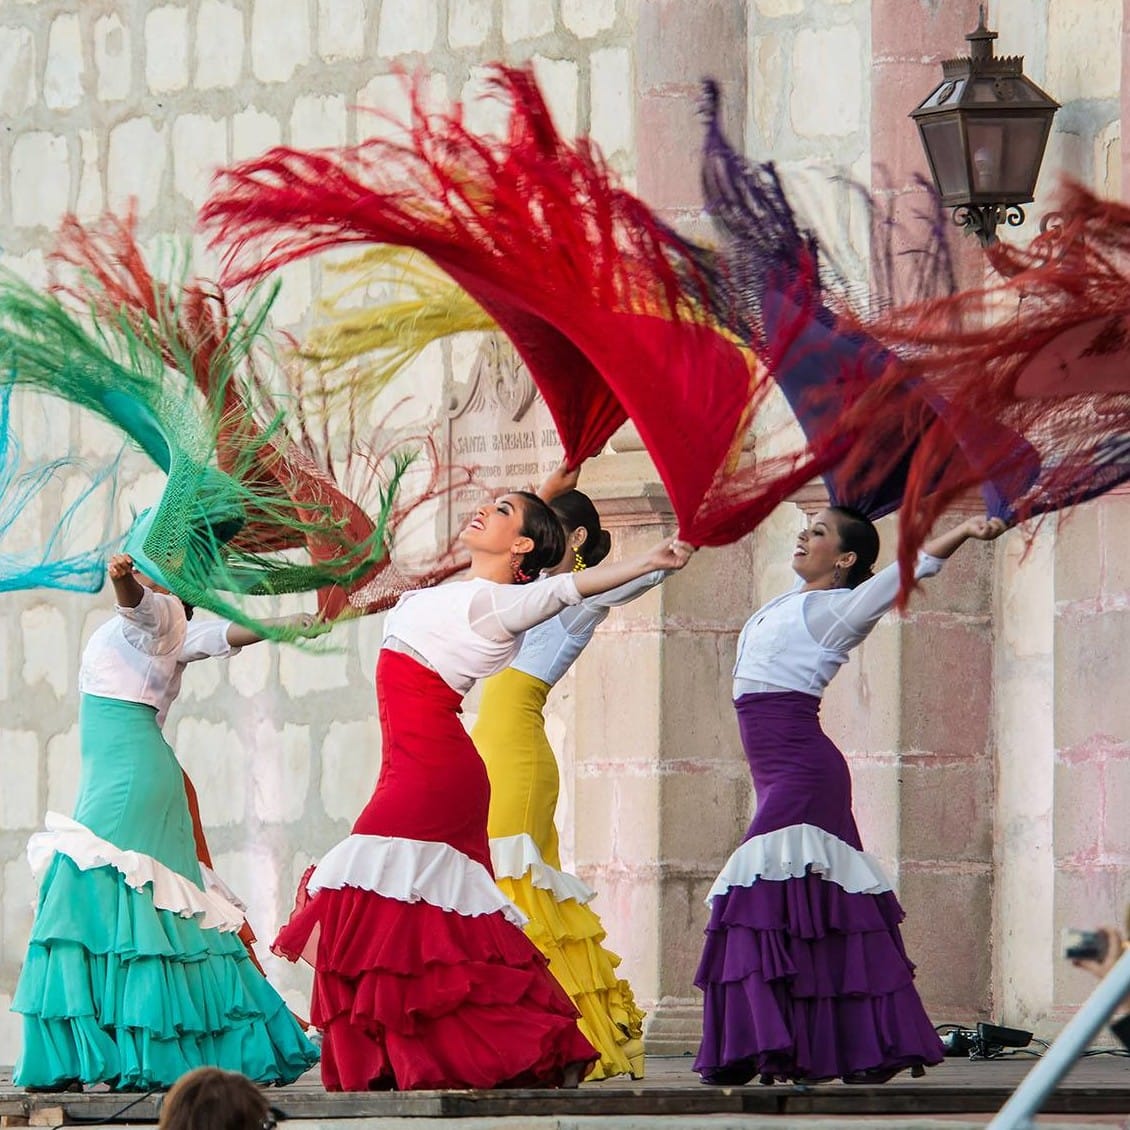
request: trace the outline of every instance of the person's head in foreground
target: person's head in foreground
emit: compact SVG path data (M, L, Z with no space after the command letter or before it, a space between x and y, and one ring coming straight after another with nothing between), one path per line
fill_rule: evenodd
M185 1074L170 1088L161 1105L158 1126L164 1130L269 1130L276 1125L277 1117L259 1087L243 1075L210 1067L202 1067Z

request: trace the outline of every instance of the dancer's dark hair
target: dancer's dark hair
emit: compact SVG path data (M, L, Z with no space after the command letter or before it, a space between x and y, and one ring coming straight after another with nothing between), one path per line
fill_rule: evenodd
M566 537L579 528L585 528L586 537L578 551L586 567L595 566L607 556L611 547L611 535L601 527L599 515L590 498L579 490L570 490L551 499L550 504L565 529Z
M566 538L562 523L552 508L537 495L527 491L513 491L513 495L521 499L522 517L521 534L534 540L534 548L522 556L518 563L524 576L529 580L535 579L545 570L558 564L565 554Z
M244 1075L211 1067L203 1067L181 1076L161 1101L158 1130L199 1130L205 1126L210 1130L268 1130L276 1124L276 1116L259 1087Z
M845 579L846 586L853 589L870 577L880 549L880 538L874 523L861 511L849 506L835 505L828 508L835 517L835 524L842 551L855 553L856 558Z

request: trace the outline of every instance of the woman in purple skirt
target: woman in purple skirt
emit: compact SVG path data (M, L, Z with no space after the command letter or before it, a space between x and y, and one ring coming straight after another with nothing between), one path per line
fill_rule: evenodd
M792 563L798 579L793 589L762 606L746 624L739 640L733 690L741 734L757 797L756 813L742 844L730 857L708 895L711 914L696 982L705 995L704 1036L694 1068L708 1084L743 1084L757 1075L763 1082L841 1078L848 1083L882 1083L909 1066L916 1075L943 1058L942 1046L918 996L899 932L902 910L880 865L864 852L852 813L851 779L845 759L819 726L820 699L829 681L895 601L899 587L897 563L871 576L880 541L874 525L859 511L837 506L823 510L799 536ZM932 576L967 539L992 540L1006 529L1000 519L974 518L929 541L917 564L917 578Z

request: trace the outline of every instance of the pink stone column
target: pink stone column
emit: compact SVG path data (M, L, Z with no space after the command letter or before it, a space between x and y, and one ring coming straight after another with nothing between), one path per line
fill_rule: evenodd
M1123 140L1121 153L1122 175L1121 180L1123 197L1130 195L1130 144L1126 143L1130 135L1130 0L1123 0L1121 60L1120 106L1121 136Z

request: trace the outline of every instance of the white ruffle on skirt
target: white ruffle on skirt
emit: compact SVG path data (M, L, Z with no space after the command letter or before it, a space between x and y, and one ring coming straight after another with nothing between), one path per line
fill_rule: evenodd
M559 903L573 898L578 904L585 904L595 897L596 892L589 888L578 877L553 868L545 862L534 839L526 832L506 837L492 838L489 843L493 868L497 877L520 879L529 873L534 886L550 891Z
M485 867L448 844L384 836L353 834L328 851L310 876L305 888L312 895L322 888L339 889L350 886L404 902L424 901L439 908L472 917L500 912L516 926L522 927L528 919L500 890Z
M781 881L800 878L810 871L852 893L878 894L892 890L892 884L877 859L817 827L809 824L797 824L753 837L739 846L729 858L707 895L707 904L733 887L749 886L758 881Z
M150 856L131 850L122 850L97 836L85 826L58 813L48 812L45 820L46 830L30 837L27 849L27 857L37 881L41 881L56 853L66 855L83 871L108 866L118 871L128 886L137 890L150 886L155 907L185 917L199 916L201 927L228 932L238 931L244 923L243 909L214 889L202 889Z

